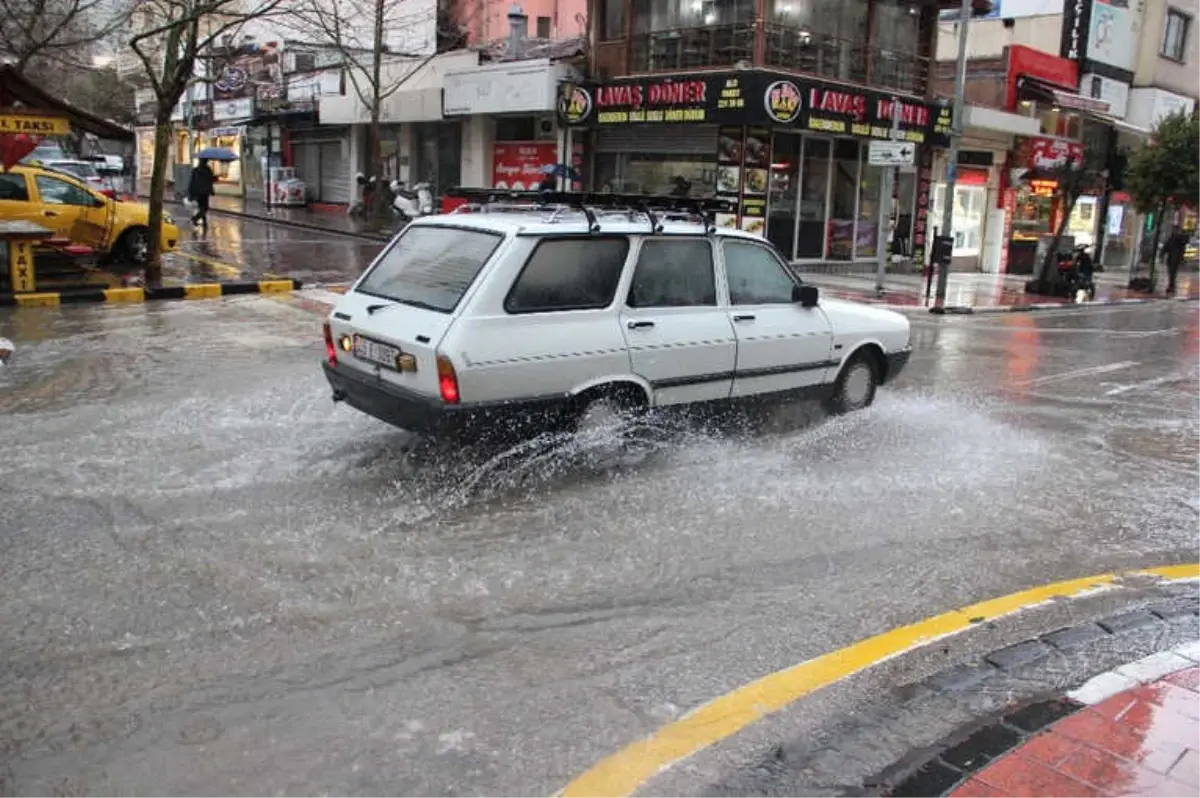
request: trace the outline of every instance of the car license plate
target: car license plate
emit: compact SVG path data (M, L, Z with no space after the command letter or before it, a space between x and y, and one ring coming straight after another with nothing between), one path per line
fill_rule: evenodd
M353 341L353 353L357 359L396 369L397 358L401 353L400 348L355 335Z

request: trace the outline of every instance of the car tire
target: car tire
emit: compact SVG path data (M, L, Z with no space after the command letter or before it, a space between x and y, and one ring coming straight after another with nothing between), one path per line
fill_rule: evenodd
M581 447L581 454L585 462L593 467L606 468L622 465L632 465L644 459L646 453L637 445L631 423L645 410L645 404L634 396L632 391L614 389L592 391L579 397L572 419L571 430Z
M825 402L826 409L833 414L843 414L864 409L873 403L880 380L880 370L875 358L865 352L858 352L845 363L834 384L831 396Z
M145 266L149 261L149 232L147 228L135 227L127 231L122 235L120 245L118 249L118 257L121 261L138 266Z

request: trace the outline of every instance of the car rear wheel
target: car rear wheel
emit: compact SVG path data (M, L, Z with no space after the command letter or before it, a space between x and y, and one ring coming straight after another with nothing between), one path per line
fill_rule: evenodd
M583 458L589 465L604 468L620 465L633 465L645 458L646 453L637 446L633 424L645 408L645 404L633 396L633 392L615 389L594 391L580 397L573 421L573 430L576 442L580 447Z
M877 363L868 353L858 352L843 367L834 385L833 393L826 403L826 409L835 414L841 414L864 409L873 403L879 383L879 369Z
M135 265L142 266L149 262L150 247L148 230L144 228L133 228L125 233L122 238L118 254L121 260Z

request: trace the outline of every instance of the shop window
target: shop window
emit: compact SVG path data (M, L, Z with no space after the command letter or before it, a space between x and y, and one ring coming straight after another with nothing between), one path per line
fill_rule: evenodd
M601 17L602 21L600 32L602 41L609 41L626 38L626 17L625 13L628 0L602 0Z
M711 156L658 154L654 153L598 153L595 158L596 179L594 184L600 191L618 193L636 193L656 195L669 195L677 187L677 178L682 178L690 187L688 196L697 197L714 196L716 188L716 152Z
M418 123L415 127L416 170L414 182L427 182L435 197L442 196L448 189L461 185L461 161L462 147L460 122Z
M871 44L883 50L897 53L914 54L918 51L919 39L919 6L911 0L876 0L874 4L874 28Z
M1160 53L1164 57L1181 62L1185 61L1187 49L1187 42L1191 21L1191 17L1173 8L1168 8L1166 16L1163 40Z
M722 244L731 305L789 304L793 302L794 281L784 267L768 249L752 244L727 240Z
M867 148L863 146L857 216L858 222L855 243L855 259L873 258L877 256L878 248L880 205L880 196L882 188L882 168L867 163Z
M544 239L537 246L505 300L504 308L509 314L599 309L611 304L628 252L629 242L627 237L593 238Z
M551 18L547 16L538 16L536 19L536 37L543 39L547 39L551 38Z
M632 308L716 306L716 288L711 245L706 239L662 240L650 239L643 242L627 303Z
M982 247L982 233L986 208L986 187L980 186L955 184L955 199L952 211L952 233L954 241L952 253L953 257L966 257L978 255ZM934 220L934 225L940 225L944 205L946 184L942 183L935 188L930 218Z

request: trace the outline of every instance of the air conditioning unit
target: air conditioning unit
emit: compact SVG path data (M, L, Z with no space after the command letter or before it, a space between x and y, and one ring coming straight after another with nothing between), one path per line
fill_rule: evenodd
M535 135L538 140L556 140L557 136L557 128L554 114L550 113L536 115L535 120Z

